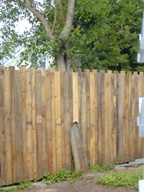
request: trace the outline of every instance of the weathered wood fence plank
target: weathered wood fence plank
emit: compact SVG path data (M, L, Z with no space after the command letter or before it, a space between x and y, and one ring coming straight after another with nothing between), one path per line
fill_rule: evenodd
M32 124L32 85L31 87L32 80L31 71L27 71L26 74L26 148L27 164L27 176L31 181L34 177L34 171L33 171L34 169L33 164L34 166L33 161L33 141Z
M4 67L0 66L0 185L5 185L6 180L5 176L6 172L5 167L5 133L4 118Z
M16 182L21 182L24 177L23 174L23 164L24 166L23 159L23 144L22 127L22 103L21 96L22 98L21 91L21 75L19 70L15 71L15 96L14 94L16 101L15 99L15 127L14 127L15 133L16 150L15 154L17 159L16 164L16 170L17 180L14 181ZM14 139L14 136L11 138ZM15 161L15 159L12 160ZM17 129L15 128L16 127L17 127Z
M13 181L13 169L12 152L12 137L11 120L12 107L11 102L12 102L11 91L11 75L10 71L4 71L4 111L5 129L5 184L8 185L12 183Z

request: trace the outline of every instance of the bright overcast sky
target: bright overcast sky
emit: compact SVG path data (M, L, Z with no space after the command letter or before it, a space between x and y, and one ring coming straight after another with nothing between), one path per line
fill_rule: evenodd
M25 18L24 20L20 20L19 22L15 24L16 28L15 28L17 33L20 34L22 34L27 28L27 30L31 28L31 26L27 20Z

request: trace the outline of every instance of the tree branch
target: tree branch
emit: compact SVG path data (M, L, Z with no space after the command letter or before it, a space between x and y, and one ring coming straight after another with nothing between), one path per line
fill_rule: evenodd
M60 10L60 12L63 22L65 19L65 15L61 1L62 0L54 0L55 4L56 7L58 7L56 8Z
M31 6L30 1L29 0L25 0L25 4L26 8L28 8L37 18L38 19L40 20L44 27L48 35L48 36L51 40L55 39L55 36L53 35L48 23L48 22L44 17L44 16L37 11L37 10L32 7Z
M55 27L57 16L57 8L55 6L55 15L53 24L52 29L52 34L53 32Z
M66 19L64 27L59 37L61 39L69 36L69 35L73 21L74 15L75 4L75 0L68 0L68 5Z
M72 35L73 35L83 26L79 25L78 25L74 31L73 30Z

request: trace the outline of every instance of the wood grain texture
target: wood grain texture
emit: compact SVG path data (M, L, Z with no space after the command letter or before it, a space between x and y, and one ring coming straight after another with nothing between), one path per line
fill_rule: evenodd
M10 86L11 88L11 118L10 120L12 135L11 134L12 140L12 170L13 170L12 172L13 182L17 182L17 156L16 141L17 143L16 133L17 129L16 131L17 124L16 123L17 121L16 116L17 118L16 111L16 100L17 94L16 96L16 91L15 86L16 88L16 84L15 73L16 75L15 67L10 66L9 68L10 72L11 82Z
M41 102L42 98L41 91L38 90L41 89L42 84L42 80L41 77L42 79L41 73L40 71L36 71L36 82L35 86L36 92L36 98L35 96L36 102L36 122L37 138L37 174L39 178L42 178L43 176L43 170L44 172L43 168L44 164L43 163L43 134L42 115L41 110L42 112L42 100Z
M78 96L78 92L79 94L78 89L78 73L74 72L73 75L73 122L79 122L79 107L78 102L79 104Z
M90 158L90 74L89 70L86 69L85 71L86 75L86 120L87 134L87 154L89 160Z
M98 160L99 156L98 151L98 144L99 128L99 116L98 118L99 111L98 107L99 99L98 95L99 91L99 83L98 79L99 77L99 73L95 70L94 69L94 73L95 89L95 112L94 116L95 120L95 164L98 164Z
M132 149L133 151L132 144L132 74L133 73L129 72L129 77L128 82L129 80L129 85L128 94L129 92L128 101L128 112L129 110L128 117L128 124L129 138L129 151L128 160L131 161L133 160L132 155Z
M124 114L125 128L123 128L123 134L124 132L123 136L125 140L124 142L126 143L123 146L123 147L125 150L125 162L128 162L130 150L129 133L130 135L129 130L129 109L128 111L129 105L129 73L128 73L126 74L125 75L125 90L124 103L125 101L124 108Z
M110 74L106 73L105 74L104 88L105 92L104 96L105 104L103 113L105 114L105 130L104 128L105 136L104 140L105 142L105 149L104 153L105 151L104 156L105 154L104 160L105 158L104 162L107 163L109 163L111 154L110 153L111 146L110 143L111 145L110 140L111 142L110 136L111 138L110 132L110 128L111 130L110 124L109 124L111 120L110 117L110 111L109 113L110 105L110 101L109 103L110 99L110 80L109 75Z
M125 115L123 111L124 111L125 103L124 101L125 97L124 99L125 93L125 78L124 80L125 76L125 72L122 71L119 75L118 73L118 156L121 158L121 162L124 162L125 158L125 150L123 146L123 145L125 141L124 131L125 125L125 118L124 114Z
M41 126L42 136L42 142L43 140L42 149L43 149L42 152L43 155L42 156L43 169L43 173L46 174L47 172L47 165L46 161L47 163L46 147L46 136L45 138L46 134L45 135L46 131L46 105L45 90L45 68L41 67L39 69L41 73L41 110L42 122Z
M50 90L50 85L51 81L50 80L51 74L48 70L46 73L45 87L46 91L45 93L46 95L46 133L47 149L47 167L49 168L47 168L50 172L51 174L52 172L52 131L51 122L52 124L51 119L51 102L50 97L51 99L50 95L51 91Z
M67 170L70 170L71 168L71 158L70 141L70 131L71 123L71 119L70 108L73 106L70 106L70 75L69 71L68 73L65 73L64 84L65 84L64 93L64 123L65 145L65 166ZM78 97L78 93L77 91L77 95ZM78 106L79 105L75 106L78 107ZM77 102L76 104L78 104ZM77 109L78 111L78 108Z
M135 112L135 118L137 116L139 107L139 99L140 93L139 95L140 84L138 78L139 76L137 72L135 74L135 82L136 92L135 97L136 101L135 105L136 103L135 107L136 105ZM135 130L135 139L136 143L135 144L136 150L135 157L138 158L139 154L139 142L138 142L140 138L139 137L139 130L137 127Z
M5 171L6 173L5 168L5 133L4 118L4 67L2 66L0 66L0 93L1 91L0 98L0 186L5 185Z
M33 143L33 155L34 163L33 161L34 171L34 179L38 178L37 177L37 136L36 121L36 97L35 99L36 95L36 88L34 87L36 87L35 83L36 85L36 80L35 80L36 78L35 67L31 67L30 69L32 78L31 84L32 102L32 127Z
M15 72L15 98L16 96L15 103L15 111L16 115L15 116L15 125L14 129L16 130L16 136L15 134L16 140L16 171L17 171L16 173L17 177L16 182L22 182L24 178L23 173L23 164L24 166L23 159L23 144L22 127L22 104L21 87L21 80L20 71L18 70L16 71Z
M22 132L23 150L22 148L23 154L23 178L24 180L27 179L27 143L26 128L26 68L22 67L20 68L21 80L21 96L22 104L21 102L22 106L22 122L21 126Z
M91 165L93 165L94 167L95 163L96 156L95 151L95 134L96 136L95 127L95 85L94 72L91 72L90 75L90 157Z
M111 164L115 164L116 163L116 159L118 155L118 150L117 152L118 144L118 71L115 71L112 77L112 106L113 104L112 113L112 129L111 136L113 149L112 147L112 155Z
M4 116L5 124L5 171L6 169L5 176L5 181L6 185L12 184L13 183L12 166L13 166L12 162L12 137L11 120L11 109L12 111L11 104L12 100L11 99L11 75L10 71L5 71L4 74L4 110L5 118Z
M101 90L99 95L100 99L99 97L100 105L100 112L99 117L100 117L99 121L100 125L100 129L98 130L100 130L99 135L100 137L99 138L100 146L99 144L100 150L99 148L100 156L100 162L98 163L102 164L104 159L105 159L105 92L104 88L105 76L105 71L101 70L100 73L100 86Z
M33 156L33 141L32 124L32 91L31 84L32 80L31 71L27 71L26 74L26 149L27 165L27 178L30 180L32 180L34 177Z
M56 148L57 164L57 172L59 172L62 167L62 136L61 121L61 98L60 83L61 83L60 80L60 72L55 72L55 99L56 115Z
M71 129L71 142L72 150L74 158L75 170L79 170L80 169L84 170L84 172L88 172L88 161L85 149L84 148L80 134L79 127L78 129L78 125L79 124L76 123L72 124Z
M61 122L62 138L62 142L61 140L62 144L62 168L65 168L65 162L66 164L65 159L65 123L64 125L65 121L64 122L65 118L65 93L64 95L65 91L65 82L64 84L65 80L65 72L63 71L60 72L60 76L61 82L60 80L61 92Z
M54 99L55 95L55 73L53 72L51 72L51 82L50 80L51 84L51 110L52 116L51 114L52 126L51 124L52 128L52 165L53 171L52 169L52 174L56 174L57 172L57 163L56 165L57 160L56 157L57 159L56 154L56 118L55 103L55 97Z
M81 125L82 139L85 150L87 149L87 126L86 117L87 119L86 112L86 73L84 72L81 77L82 78L81 81Z

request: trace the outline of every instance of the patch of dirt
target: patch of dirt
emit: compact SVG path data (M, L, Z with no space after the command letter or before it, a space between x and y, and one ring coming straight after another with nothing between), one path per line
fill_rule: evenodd
M43 183L36 183L32 184L32 188L30 189L17 190L16 192L116 192L137 192L138 190L126 188L127 187L110 188L106 186L101 185L97 185L92 182L99 177L108 173L108 172L125 171L134 171L140 169L141 167L138 168L120 168L119 170L115 169L110 171L100 173L88 173L87 175L83 176L75 181L76 182L72 184L71 185L69 181L64 181L59 183L51 184L47 185Z

